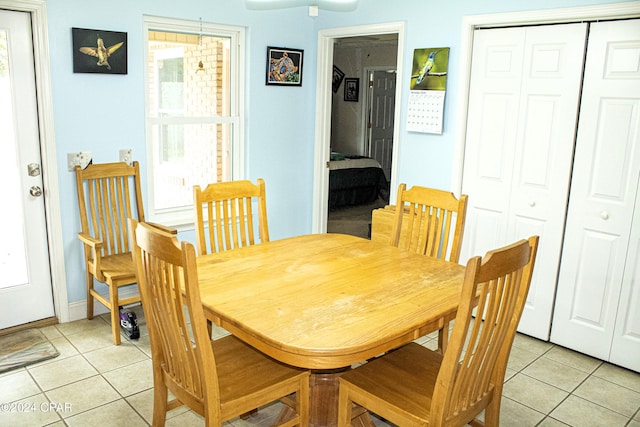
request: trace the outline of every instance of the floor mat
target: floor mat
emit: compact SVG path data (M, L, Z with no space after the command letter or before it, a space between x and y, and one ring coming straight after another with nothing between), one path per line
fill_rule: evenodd
M38 329L28 329L21 331L12 333L4 336L0 336L0 373L15 369L56 357L60 354L56 349L44 336Z

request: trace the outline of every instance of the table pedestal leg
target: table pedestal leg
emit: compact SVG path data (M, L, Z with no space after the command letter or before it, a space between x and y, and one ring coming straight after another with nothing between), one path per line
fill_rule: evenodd
M312 371L310 379L310 406L309 427L337 427L338 396L339 390L339 383L338 379L340 374L346 370L337 370L333 371ZM352 420L352 426L357 427L376 427L368 413L365 412L356 418ZM275 422L277 424L291 417L292 411L289 407L285 406Z

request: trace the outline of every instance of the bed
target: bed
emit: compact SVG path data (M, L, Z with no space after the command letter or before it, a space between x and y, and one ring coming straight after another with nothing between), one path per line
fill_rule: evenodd
M346 155L338 153L331 153L329 182L329 209L372 203L380 197L388 201L389 186L383 170L379 162L375 159L362 156Z

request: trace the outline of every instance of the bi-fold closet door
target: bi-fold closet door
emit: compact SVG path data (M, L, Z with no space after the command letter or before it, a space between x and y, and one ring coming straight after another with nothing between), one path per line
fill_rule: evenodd
M640 190L640 41L640 20L593 23L590 28L571 186L564 241L551 334L551 341L640 372Z
M539 250L531 286L519 330L534 337L548 340L565 219L588 25L582 23L559 25L475 30L474 39L462 192L469 195L468 209L461 260L535 234L540 236Z
M553 342L640 371L640 236L638 187L640 175L640 69L640 20L619 21L479 30L475 31L462 191L470 196L462 259L533 234L542 236L532 285L519 329L523 333Z

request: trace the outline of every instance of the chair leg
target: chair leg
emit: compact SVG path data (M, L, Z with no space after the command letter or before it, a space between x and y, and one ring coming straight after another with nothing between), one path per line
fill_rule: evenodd
M349 427L351 424L352 413L352 409L353 405L348 396L348 392L344 386L339 387L338 410L338 418L337 423L338 427Z
M163 427L165 424L166 416L168 409L168 391L166 385L162 382L162 373L156 373L156 368L154 365L154 392L153 413L152 426Z
M488 427L499 427L500 410L501 396L493 394L494 396L485 409L484 425Z
M111 323L113 340L115 345L121 345L120 322L118 294L118 288L114 284L109 286L110 299Z
M93 319L94 315L94 299L92 294L93 288L93 275L87 271L86 274L87 301L87 319L89 320Z
M438 334L438 349L443 356L445 352L448 344L449 330L449 323L447 322L444 326L443 328L439 329Z

